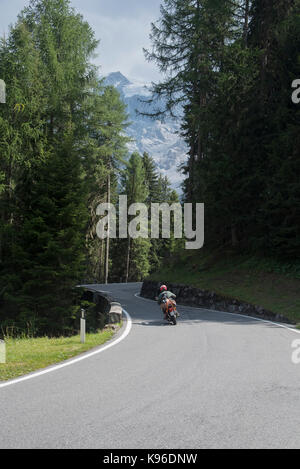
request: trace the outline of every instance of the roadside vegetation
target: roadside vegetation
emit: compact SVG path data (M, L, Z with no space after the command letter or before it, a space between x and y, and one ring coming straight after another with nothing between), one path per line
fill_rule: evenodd
M300 236L300 190L299 125L300 107L291 100L291 85L300 75L299 46L300 0L280 0L272 3L266 0L217 1L203 0L184 2L177 0L165 0L160 19L152 27L152 48L145 54L149 61L154 62L165 75L165 80L152 85L153 99L158 97L168 99L165 113L176 112L178 105L183 105L182 135L189 147L189 157L183 169L186 176L183 188L183 202L205 202L205 236L207 249L200 253L180 253L157 269L151 278L166 282L176 282L193 285L265 307L300 322L299 266Z
M50 338L46 337L40 338L27 338L29 337L14 338L6 337L5 341L6 345L6 364L0 364L0 381L10 380L63 361L74 357L95 347L102 345L113 337L115 331L111 327L96 333L91 333L86 335L86 344L81 344L79 335L70 337Z
M204 250L196 256L194 252L184 252L170 263L165 265L163 269L151 275L152 280L190 285L217 293L256 305L259 305L275 313L281 314L300 325L300 264L284 263L267 258L251 257L237 254L231 250L221 252Z
M33 0L20 14L6 37L0 38L0 78L6 82L6 102L0 108L0 328L15 327L22 331L29 329L36 336L69 336L76 328L80 306L80 292L73 287L81 283L103 283L107 281L140 280L156 267L163 254L172 250L172 243L164 240L119 240L99 239L96 232L98 220L97 208L100 203L117 203L119 194L127 193L129 201L146 203L179 200L176 192L172 190L166 177L158 173L151 155L128 154L125 131L128 124L126 108L116 88L107 85L92 61L98 45L98 40L90 26L74 8L69 0ZM120 263L120 257L127 260Z
M300 0L279 0L271 6L271 0L163 0L160 17L152 26L151 46L145 57L162 71L163 80L153 84L149 103L155 104L154 119L170 114L181 121L181 135L188 147L186 162L179 169L184 175L181 203L205 203L205 237L210 250L187 253L172 231L170 239L118 239L100 239L97 235L97 207L102 203L118 204L118 195L127 195L129 203L174 203L180 200L160 164L161 175L151 155L128 154L126 128L129 124L126 107L116 89L105 84L92 62L99 43L94 31L68 0L32 0L0 43L0 76L6 83L7 99L0 109L0 328L5 330L12 327L36 337L56 337L76 334L81 305L81 292L74 286L85 283L139 281L151 274L159 280L183 282L253 303L300 321L299 268L295 263L300 251L300 135L299 131L300 107L292 101L292 84L300 75ZM133 222L133 215L128 215L128 223Z

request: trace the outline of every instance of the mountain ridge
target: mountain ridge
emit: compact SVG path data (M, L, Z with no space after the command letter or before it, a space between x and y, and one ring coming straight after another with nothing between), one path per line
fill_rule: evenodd
M167 176L174 188L179 189L183 179L183 175L179 173L178 168L186 161L187 155L187 148L185 142L178 134L180 130L180 122L168 117L163 120L155 119L139 114L135 111L144 112L149 112L153 111L156 105L152 104L148 105L141 101L151 96L146 84L131 81L120 72L111 72L105 79L105 84L113 86L119 91L121 98L127 106L130 124L126 130L126 134L135 141L128 143L128 149L131 154L136 151L142 154L146 151L154 160L158 169L163 175Z

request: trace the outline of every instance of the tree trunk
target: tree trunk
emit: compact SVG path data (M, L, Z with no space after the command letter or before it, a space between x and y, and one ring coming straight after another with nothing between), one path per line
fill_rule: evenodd
M238 244L238 240L236 226L234 225L232 225L231 228L232 245L234 247L236 247Z
M1 214L1 218L2 226L5 226L6 223L13 224L12 196L13 192L12 181L13 166L12 157L10 156L8 165L6 169L5 184L5 190L3 196L4 202L3 206L3 210ZM2 263L4 259L5 255L5 248L3 240L3 234L1 230L0 235L0 263Z
M105 249L105 244L103 238L101 241L100 251L99 268L99 279L100 283L103 283L104 281L104 265Z
M244 28L243 35L245 48L249 47L248 46L248 42L249 24L250 6L250 0L245 0L245 9L244 24Z
M126 283L128 283L129 277L130 258L131 244L131 239L129 235L128 239L128 243L127 256L126 275Z

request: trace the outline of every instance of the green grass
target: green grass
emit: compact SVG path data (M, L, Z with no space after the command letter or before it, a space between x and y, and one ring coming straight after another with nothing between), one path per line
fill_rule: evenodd
M113 329L108 329L95 334L86 334L86 344L80 344L80 336L53 338L43 337L45 338L22 338L18 339L12 338L5 339L6 347L6 364L0 364L0 381L4 381L12 379L63 361L69 359L100 345L111 339L114 334Z
M283 315L295 323L300 324L300 271L299 264L290 265L281 263L268 259L261 259L253 257L240 256L230 251L216 252L203 251L197 254L185 252L173 262L151 276L152 280L190 285L242 301L261 306L269 310Z

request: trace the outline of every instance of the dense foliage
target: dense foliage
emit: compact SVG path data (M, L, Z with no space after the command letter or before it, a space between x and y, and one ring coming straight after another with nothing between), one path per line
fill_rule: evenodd
M74 333L80 302L76 285L83 282L140 281L152 271L158 271L161 265L182 248L182 240L141 238L101 239L97 236L98 206L102 203L113 203L118 208L119 195L127 195L129 203L142 203L149 208L151 203L178 202L178 196L165 176L158 173L151 155L127 154L127 112L118 92L98 78L98 70L90 63L98 43L89 25L70 5L70 0L33 0L0 44L0 76L7 84L7 103L0 106L0 319L2 328L11 326L37 334ZM157 63L165 78L162 82L153 85L153 98L162 97L155 115L183 113L182 135L189 147L188 162L183 168L186 177L183 188L184 199L189 202L206 202L206 243L222 248L229 244L239 251L293 261L300 253L300 187L299 128L300 106L292 102L292 82L300 77L300 0L218 0L163 0L160 19L152 28L152 50L146 53L148 59ZM163 101L167 104L165 109L158 108ZM135 218L129 214L128 224Z
M133 199L149 202L159 191L158 180L151 157L135 155L126 164L128 139L124 133L127 123L126 109L116 89L104 85L91 61L98 43L91 28L71 6L69 0L33 0L28 8L24 9L6 39L0 41L0 77L5 80L7 87L7 103L0 107L0 318L2 329L13 326L14 330L29 331L34 334L73 334L80 303L76 286L83 281L103 282L113 279L140 279L149 273L154 253L150 253L150 240L135 240L127 251L121 241L100 240L96 235L97 207L101 202L117 203L118 195L125 189L119 185L122 172L128 194L134 190ZM158 246L154 254L158 263L160 254ZM132 175L137 175L136 184L132 182Z
M292 82L300 77L300 0L283 0L274 2L269 0L164 0L161 10L161 19L152 26L152 51L146 51L147 60L156 62L166 78L153 86L153 99L164 96L168 102L163 112L175 113L179 103L183 108L184 118L182 133L189 147L189 162L183 169L187 176L184 186L185 200L190 201L206 202L206 243L217 247L231 245L243 252L249 252L293 260L299 256L300 244L300 181L299 128L300 106L292 103Z

